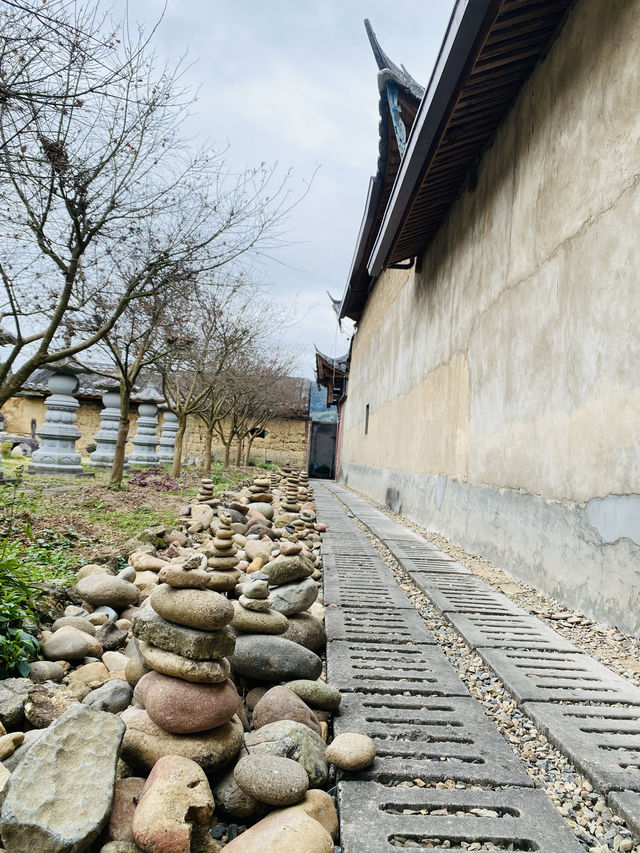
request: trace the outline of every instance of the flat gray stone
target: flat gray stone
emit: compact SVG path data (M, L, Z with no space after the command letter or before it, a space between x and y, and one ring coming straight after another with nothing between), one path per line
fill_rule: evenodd
M435 639L419 614L415 609L403 609L390 606L384 610L371 610L355 607L336 607L328 606L325 613L325 623L328 641L343 640L377 643L435 643Z
M289 616L307 610L318 597L318 588L314 580L310 577L301 580L271 588L270 592L271 604L272 609L285 616Z
M121 679L111 679L100 687L92 691L82 700L84 705L88 706L95 710L117 713L128 707L131 702L133 691L130 685L125 681Z
M536 725L559 750L569 757L579 771L590 780L599 791L621 790L640 791L640 707L623 708L600 705L556 704L550 703L528 702L523 705L523 709Z
M112 805L118 752L125 730L125 724L114 715L92 710L80 704L73 706L54 722L34 744L12 774L4 798L0 827L4 847L13 853L80 853L97 838L109 815Z
M24 705L28 697L28 691L34 684L28 679L24 678L11 678L0 681L0 721L9 732L21 726L24 721Z
M340 782L338 789L338 800L341 822L340 842L343 853L394 853L408 841L411 849L422 849L421 839L437 839L450 845L429 847L435 853L444 853L448 850L466 848L475 843L494 842L488 849L527 851L537 850L541 853L585 853L583 848L543 791L532 789L511 789L496 791L447 790L413 787L384 787L371 782L349 782Z
M479 654L498 676L517 702L565 701L578 702L625 703L640 705L640 689L589 656L581 653L559 652L548 650L531 651L527 649L479 649Z
M507 615L497 614L489 615L448 612L447 618L459 632L471 648L510 648L543 649L571 652L578 652L577 648L539 620L533 616Z
M262 681L277 682L301 679L316 679L322 671L322 662L315 653L292 641L276 635L242 635L237 638L234 654L228 657L232 670L242 675Z
M235 644L235 635L229 625L215 631L205 631L181 626L163 619L148 605L135 613L132 622L132 631L134 636L160 648L196 660L216 659L228 656L233 651Z
M327 645L327 681L339 690L367 693L380 692L387 694L409 692L425 696L468 695L467 689L439 647L435 645L408 643L404 644L370 643L360 643L356 641L335 641Z

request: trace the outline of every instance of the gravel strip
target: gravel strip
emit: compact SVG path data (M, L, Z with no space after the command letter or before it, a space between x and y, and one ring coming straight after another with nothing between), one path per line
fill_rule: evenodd
M640 841L633 838L623 819L613 813L604 796L593 789L591 783L578 773L569 760L550 744L545 736L538 732L531 720L520 710L502 683L475 653L471 652L463 639L399 565L391 553L341 501L334 495L347 514L368 537L420 614L472 695L477 700L522 761L527 772L538 787L544 788L578 839L589 853L606 853L611 850L626 853L640 853ZM532 609L523 600L537 601L553 614L560 611L559 605L526 585L513 580L484 560L451 545L445 538L430 532L376 505L390 517L418 533L450 554L496 588L503 591L518 604ZM588 652L597 647L600 653L599 659L614 669L607 658L609 654L620 663L620 652L616 656L599 632L593 637L594 646L577 641L587 633L586 625L565 624L548 616L548 624ZM439 788L472 787L450 781L435 785ZM610 631L622 637L615 629L600 628L608 639ZM400 785L426 785L420 779ZM512 592L514 586L522 598L518 599ZM617 668L620 674L626 674L625 668ZM492 846L472 848L491 850ZM543 615L533 610L540 619Z

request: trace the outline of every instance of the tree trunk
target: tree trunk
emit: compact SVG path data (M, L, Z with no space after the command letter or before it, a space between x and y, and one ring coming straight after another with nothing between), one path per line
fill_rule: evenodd
M223 467L228 469L230 460L230 453L231 441L224 444L225 450Z
M238 439L238 443L236 453L235 465L239 468L242 463L242 456L243 440Z
M171 472L171 476L176 479L180 476L182 459L183 444L183 440L185 432L186 422L186 418L178 416L179 428L175 436L174 455Z
M207 431L205 435L204 452L203 474L207 476L211 473L212 440L212 432Z
M250 452L254 438L253 434L248 437L248 443L246 449L245 456L245 460L244 462L245 466L249 466L250 462Z
M117 440L114 450L114 458L112 466L109 486L113 488L121 488L124 471L126 444L130 426L130 390L122 386L120 394L120 416Z

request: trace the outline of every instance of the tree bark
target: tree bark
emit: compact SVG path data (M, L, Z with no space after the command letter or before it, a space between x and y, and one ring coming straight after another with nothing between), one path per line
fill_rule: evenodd
M243 440L238 439L238 443L236 453L235 465L239 468L242 463L242 458Z
M114 457L111 472L109 487L116 488L121 488L124 471L126 442L127 442L130 425L130 390L121 386L120 399L120 416L117 440L114 450Z
M207 430L205 437L204 450L204 454L203 471L204 475L210 475L211 471L212 442L212 432Z
M231 441L224 444L225 450L223 467L228 469L230 460L230 455Z
M180 475L181 471L183 444L183 440L185 432L186 422L186 418L179 417L179 428L176 434L174 448L174 457L171 472L171 476L176 480Z
M254 437L253 435L250 435L248 439L245 455L245 460L244 462L245 466L249 466L250 462L250 453Z

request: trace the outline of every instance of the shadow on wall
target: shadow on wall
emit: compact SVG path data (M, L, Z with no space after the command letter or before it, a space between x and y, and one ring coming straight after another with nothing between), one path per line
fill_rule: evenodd
M397 488L387 487L385 495L385 506L393 512L400 514L402 513L402 503L399 490Z

